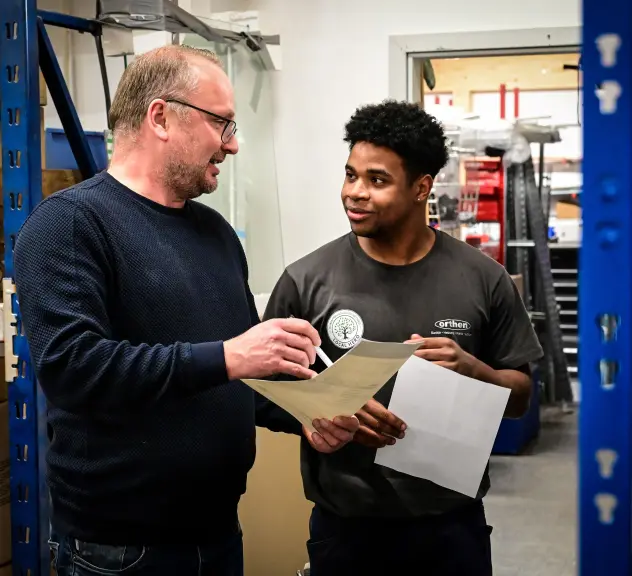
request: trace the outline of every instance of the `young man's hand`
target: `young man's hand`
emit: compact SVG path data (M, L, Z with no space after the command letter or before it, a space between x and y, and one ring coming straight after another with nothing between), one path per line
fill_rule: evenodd
M407 343L415 343L422 342L420 348L415 351L415 355L420 358L430 361L440 366L454 371L466 376L472 376L476 360L473 356L463 350L455 341L448 338L437 337L431 338L424 338L418 334L413 334Z
M388 445L393 445L397 439L403 438L405 433L406 424L399 418L374 399L371 399L356 415L360 423L360 427L356 433L354 440L359 443L372 448L381 448Z
M333 420L323 419L314 420L313 425L316 432L310 432L307 428L303 427L303 432L311 446L316 450L323 453L331 453L338 450L353 440L355 434L359 427L359 422L356 416L337 416Z

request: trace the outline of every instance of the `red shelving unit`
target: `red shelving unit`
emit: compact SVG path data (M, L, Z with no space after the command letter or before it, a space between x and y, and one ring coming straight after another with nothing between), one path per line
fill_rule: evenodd
M478 199L476 213L477 222L500 223L500 239L498 249L489 255L504 265L505 256L504 252L505 234L504 189L504 172L501 159L491 158L479 158L464 161L465 179L465 193L469 195L478 192Z

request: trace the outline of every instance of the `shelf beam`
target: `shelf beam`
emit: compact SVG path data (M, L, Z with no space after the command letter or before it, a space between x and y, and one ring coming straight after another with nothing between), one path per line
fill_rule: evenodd
M632 3L628 0L583 0L583 117L584 143L582 207L583 211L583 236L580 264L579 330L581 346L579 369L581 376L579 518L580 524L578 553L581 576L626 576L632 573L631 539L632 483L632 393L631 349L632 343L632 237L632 119L630 103L632 96Z

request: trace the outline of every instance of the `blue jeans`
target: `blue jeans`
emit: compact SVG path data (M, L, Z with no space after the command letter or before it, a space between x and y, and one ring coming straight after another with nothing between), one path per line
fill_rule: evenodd
M116 546L81 542L73 538L63 537L53 534L49 542L53 556L53 565L58 576L111 576L115 575L144 576L243 576L243 550L241 532L209 546L160 547L136 545Z

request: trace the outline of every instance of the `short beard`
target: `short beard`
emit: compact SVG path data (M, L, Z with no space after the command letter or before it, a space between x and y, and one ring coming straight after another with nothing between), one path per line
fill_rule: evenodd
M162 177L165 186L174 193L176 199L181 201L198 198L200 195L213 193L217 186L208 182L206 178L206 171L208 167L208 163L200 164L191 164L179 159L170 159L164 167Z

